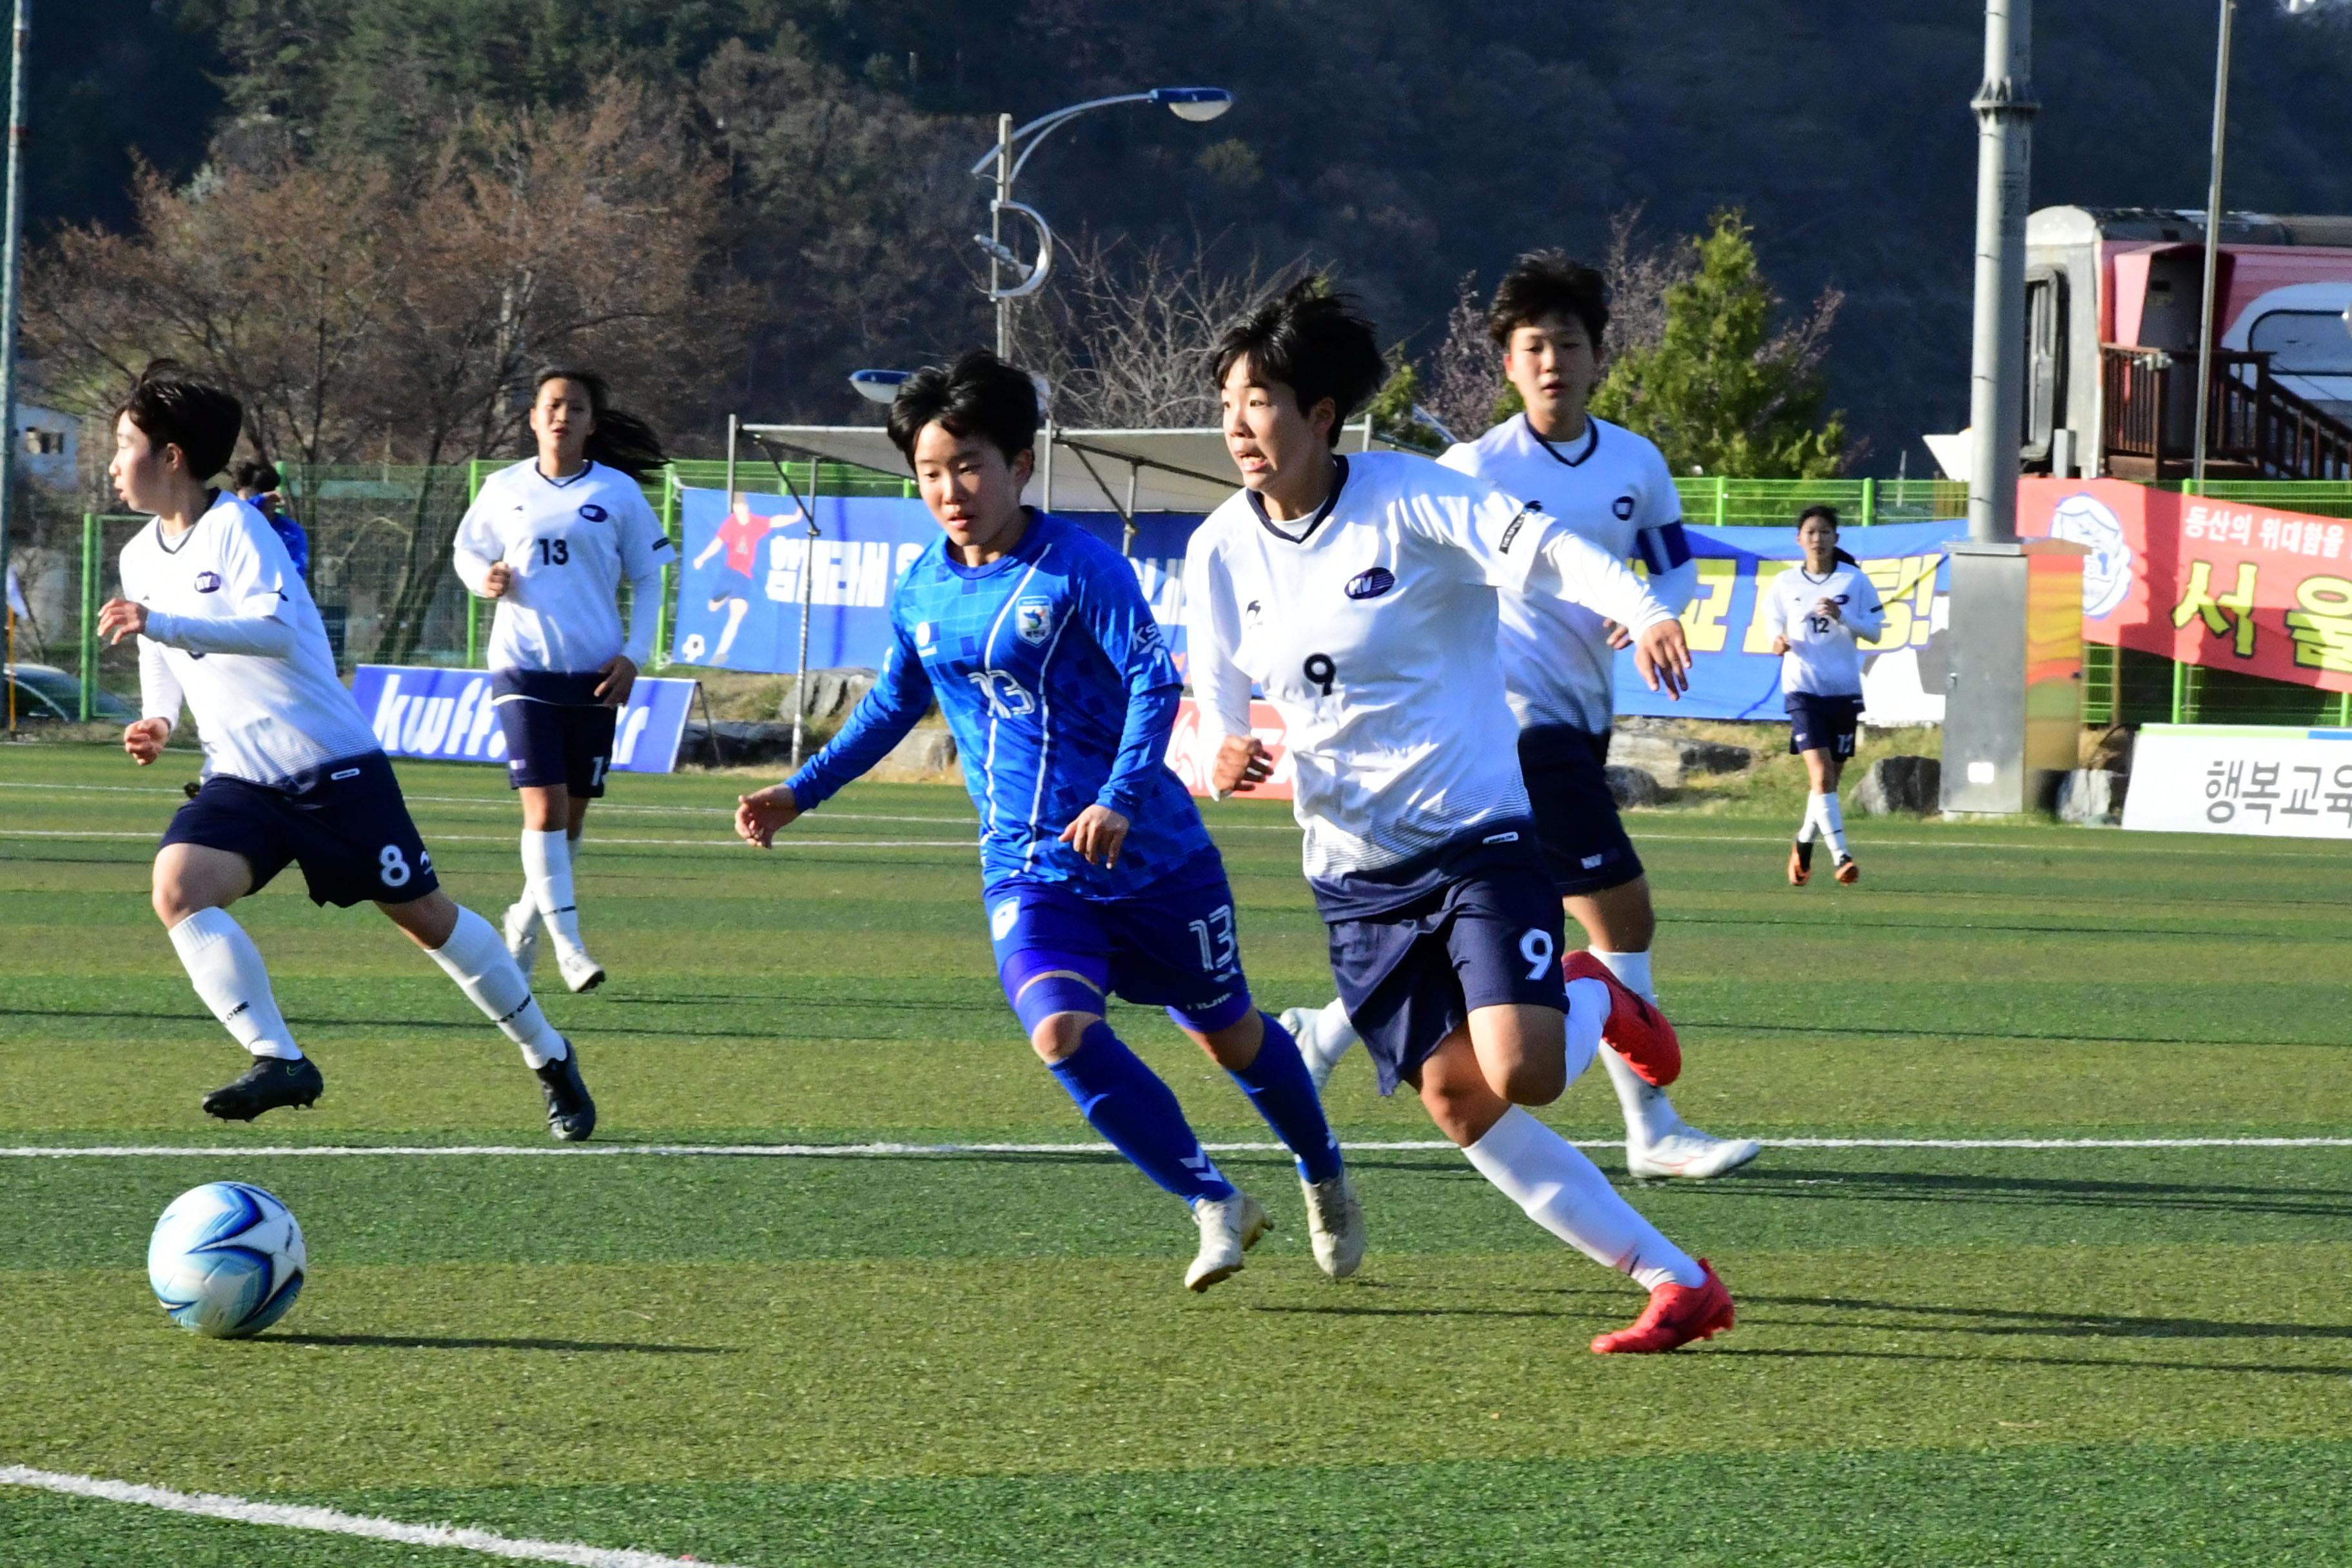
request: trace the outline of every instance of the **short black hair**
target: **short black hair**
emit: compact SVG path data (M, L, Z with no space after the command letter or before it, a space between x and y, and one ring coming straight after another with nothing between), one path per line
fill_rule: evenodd
M1290 388L1303 415L1328 397L1336 407L1329 440L1335 446L1349 417L1372 397L1387 378L1388 367L1378 345L1377 329L1350 295L1330 290L1321 278L1302 279L1232 325L1217 340L1213 364L1216 385L1221 390L1236 362L1248 359L1259 384L1280 384Z
M1834 529L1840 527L1840 519L1838 511L1834 506L1824 503L1814 503L1804 508L1797 517L1795 527L1800 530L1810 521L1817 517L1824 520Z
M1555 316L1570 316L1580 322L1597 356L1601 351L1609 316L1607 282L1601 271L1574 260L1559 249L1545 249L1521 254L1498 285L1487 316L1487 331L1496 348L1507 349L1515 330Z
M160 360L151 363L117 411L117 417L126 416L158 447L178 446L194 478L202 481L221 471L232 457L242 428L242 405L234 395L188 375L174 361Z
M1022 453L1033 451L1041 419L1037 388L1027 374L986 350L969 351L946 366L932 365L914 373L901 386L891 405L887 426L891 439L912 466L917 440L927 426L936 422L957 438L982 437L1000 449L1009 465Z
M265 492L278 490L283 482L278 468L268 460L257 458L240 461L230 470L233 489Z

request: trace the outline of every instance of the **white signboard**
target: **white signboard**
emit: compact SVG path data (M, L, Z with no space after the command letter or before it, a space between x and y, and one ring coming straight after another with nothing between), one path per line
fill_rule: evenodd
M2135 746L2122 826L2128 830L2323 838L2352 842L2352 731L2153 724L2143 727Z

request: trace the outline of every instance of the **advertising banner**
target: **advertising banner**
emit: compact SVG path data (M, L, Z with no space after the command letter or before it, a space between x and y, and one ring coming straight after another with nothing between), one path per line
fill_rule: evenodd
M2020 482L2018 523L2021 535L2074 540L2090 549L2084 574L2084 637L2089 641L2133 648L2178 660L2336 691L2352 690L2352 531L2345 521L2242 502L2200 499L2124 481L2029 479Z
M721 490L688 488L680 491L681 552L671 658L684 664L783 674L798 668L803 572L808 574L808 668L880 668L891 637L887 608L890 592L907 567L940 531L922 501L913 498L821 498L814 500L816 535L812 538L807 514L788 496L747 493L730 500ZM1202 519L1178 514L1142 514L1130 563L1171 647L1181 647L1181 576L1184 544ZM1115 513L1063 513L1117 550L1124 527Z
M507 747L492 705L489 672L473 669L360 665L354 672L351 691L388 754L419 759L504 763ZM613 772L673 772L697 682L639 677L617 719Z
M1217 745L1202 728L1199 705L1191 697L1181 700L1166 761L1195 796L1212 795L1212 777ZM1253 734L1270 750L1275 763L1270 778L1250 790L1244 798L1288 801L1293 798L1294 766L1285 742L1286 729L1276 709L1267 701L1253 700L1251 719Z
M2123 826L2127 830L2320 838L2352 842L2352 730L2150 724L2143 727L2134 746L2130 789L2126 797Z
M1802 557L1792 528L1724 528L1685 530L1700 572L1697 593L1682 617L1695 658L1691 689L1678 702L1647 689L1636 673L1630 650L1617 658L1616 708L1619 714L1776 721L1783 711L1780 658L1770 653L1771 635L1763 619L1764 588ZM1880 637L1862 643L1866 722L1880 726L1942 722L1946 681L1941 635L1948 620L1948 545L1967 536L1964 520L1845 529L1841 542L1859 562L1886 604L1886 620Z

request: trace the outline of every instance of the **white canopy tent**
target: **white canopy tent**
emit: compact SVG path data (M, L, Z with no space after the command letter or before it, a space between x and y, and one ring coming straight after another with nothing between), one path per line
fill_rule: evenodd
M1079 429L1051 426L1042 432L1040 460L1025 499L1047 510L1114 511L1130 523L1139 512L1206 513L1232 496L1240 484L1218 428ZM773 450L896 474L906 473L905 461L879 426L752 425L730 420L729 489L732 489L738 439L746 437ZM1345 430L1340 450L1409 450L1373 434L1368 418Z

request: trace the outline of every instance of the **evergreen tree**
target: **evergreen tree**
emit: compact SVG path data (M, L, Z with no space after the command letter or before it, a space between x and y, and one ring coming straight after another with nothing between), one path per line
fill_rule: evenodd
M1632 349L1617 359L1591 401L1591 411L1644 435L1659 446L1674 472L1752 478L1819 478L1835 475L1844 464L1847 444L1843 412L1822 415L1826 388L1820 369L1824 337L1838 300L1827 293L1805 320L1776 332L1771 321L1778 300L1759 269L1748 225L1737 210L1717 212L1708 233L1696 240L1696 273L1666 289L1664 335L1654 347Z

